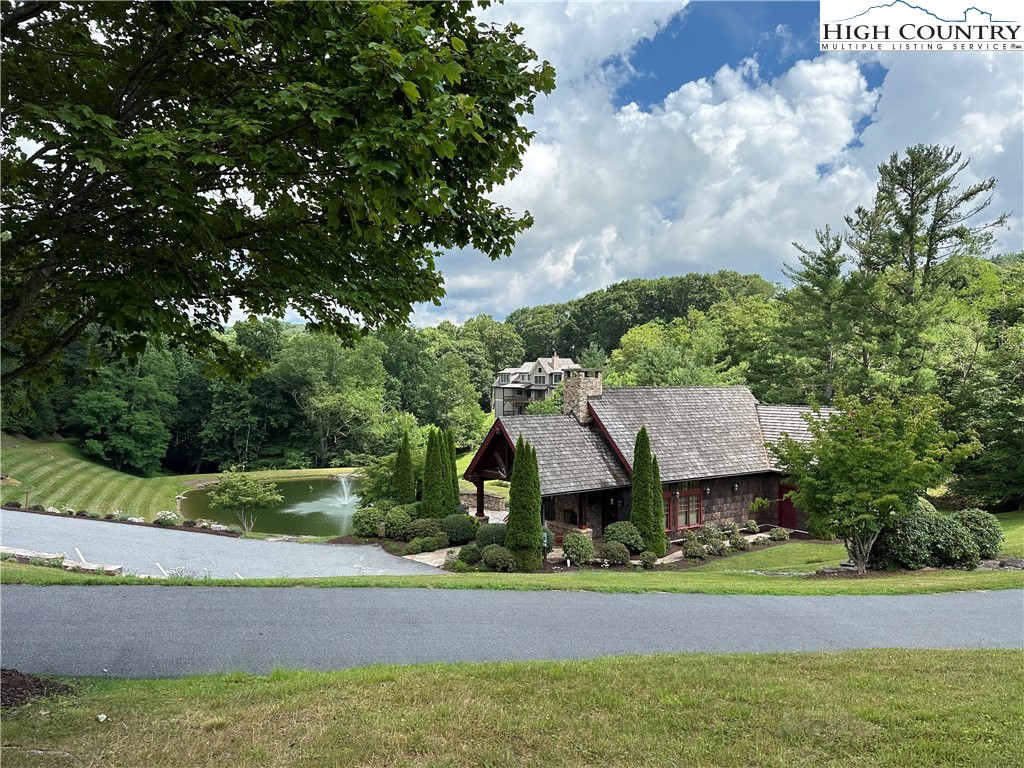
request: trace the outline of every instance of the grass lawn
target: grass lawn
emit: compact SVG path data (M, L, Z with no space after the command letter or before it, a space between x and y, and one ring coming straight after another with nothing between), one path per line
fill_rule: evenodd
M954 651L876 650L838 653L741 655L666 655L577 661L372 667L340 672L278 672L264 677L239 674L171 680L78 679L73 695L42 701L3 716L3 765L239 766L613 766L758 766L762 768L916 766L1018 766L1024 747L1024 723L1019 688L1024 652L1010 650ZM29 749L65 755L26 755Z
M842 541L825 543L793 541L785 545L754 551L731 557L711 560L706 564L699 567L699 571L707 573L714 572L724 573L733 572L787 573L812 573L826 566L837 566L848 557Z
M1017 511L997 514L1004 531L1004 540L1001 554L1005 557L1024 558L1024 511Z
M84 458L73 443L65 441L34 441L4 434L2 441L2 470L19 484L5 484L0 488L2 500L24 502L25 492L29 491L29 504L85 509L103 514L119 509L132 515L152 519L159 510L176 508L176 496L191 487L186 483L214 479L216 474L139 476L121 472ZM345 472L352 469L277 470L253 473L259 477L269 480L280 480Z
M908 574L887 574L865 579L809 579L797 576L766 576L754 573L710 571L700 568L677 571L609 571L599 568L561 574L443 573L421 576L372 576L250 579L142 579L135 577L105 577L66 572L53 568L2 562L0 566L0 584L59 585L231 586L332 588L337 587L372 587L460 589L588 591L612 593L649 593L654 592L716 594L789 595L917 594L962 591L1024 588L1024 571L980 571L932 570Z

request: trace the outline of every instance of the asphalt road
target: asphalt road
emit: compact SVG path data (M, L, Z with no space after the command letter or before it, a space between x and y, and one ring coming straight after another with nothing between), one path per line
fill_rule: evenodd
M242 670L264 674L276 668L339 669L379 663L402 663L586 658L612 655L687 652L819 651L864 648L1024 648L1024 590L906 596L773 597L646 594L635 595L559 592L508 592L429 589L359 589L187 587L47 587L5 586L0 593L0 656L3 666L30 673L130 677L171 677Z
M0 512L0 541L3 545L49 553L63 553L78 560L77 550L87 562L123 565L127 573L159 576L177 569L201 577L208 571L213 578L245 578L274 577L438 574L438 569L391 555L376 546L348 546L262 541L114 523L86 518L69 518L6 510Z

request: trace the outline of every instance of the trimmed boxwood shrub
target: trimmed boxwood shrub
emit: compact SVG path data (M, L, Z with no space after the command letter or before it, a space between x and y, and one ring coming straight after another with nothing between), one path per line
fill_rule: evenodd
M563 551L566 559L573 563L583 566L590 562L594 556L594 545L591 538L581 533L567 533L563 539Z
M790 535L787 529L780 527L776 527L771 530L768 535L771 541L784 541L789 539Z
M684 542L682 549L683 557L689 559L704 559L706 556L706 551L705 546L695 539Z
M516 563L515 558L511 551L502 546L496 544L492 544L483 548L481 555L481 561L483 565L496 571L505 572L511 572L515 571Z
M449 546L449 542L446 535L442 533L436 536L424 537L417 537L412 539L403 550L403 555L421 554L419 553L435 551Z
M645 545L643 538L640 532L633 523L627 521L611 523L604 530L604 538L606 542L617 542L623 544L630 553L638 553L644 551Z
M929 564L935 566L946 566L971 570L977 568L980 563L980 555L977 545L967 528L959 522L943 515L928 515L931 543L931 556Z
M738 533L735 533L729 537L729 545L733 548L739 551L749 551L752 547L750 541Z
M697 539L705 544L723 541L723 535L721 529L713 523L705 523L700 528L697 534Z
M601 558L613 565L625 565L630 563L630 553L627 547L619 541L607 541L601 551Z
M420 518L411 521L408 527L407 535L410 540L417 538L430 537L436 536L442 532L441 520L436 518Z
M642 568L645 570L654 570L658 557L656 553L649 551L643 551L639 556L639 560Z
M385 520L387 510L376 507L371 507L357 510L353 515L353 531L357 536L366 537L377 537L379 534L379 523Z
M386 536L390 539L397 540L408 540L408 534L410 525L412 521L409 515L400 508L395 508L390 510L385 514L384 519Z
M496 544L500 546L504 546L507 532L507 526L503 523L491 523L489 524L481 525L477 530L475 539L478 546L482 549L489 545Z
M461 513L455 513L445 517L442 521L442 529L447 535L452 544L463 544L475 539L477 532L477 526L475 520L467 514Z
M971 508L953 512L949 517L964 526L973 539L978 549L980 558L985 559L996 558L999 554L1004 538L1004 533L998 519L994 515L977 508Z
M463 546L458 553L458 560L470 565L474 565L480 562L481 558L481 551L477 544L472 542Z

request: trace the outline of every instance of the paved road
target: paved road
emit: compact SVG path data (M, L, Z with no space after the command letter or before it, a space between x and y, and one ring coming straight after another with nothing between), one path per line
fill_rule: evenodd
M370 664L579 658L638 653L810 651L881 647L940 648L1023 647L1024 641L1024 590L908 596L785 597L470 591L437 589L193 588L153 587L6 587L0 592L2 665L33 673L130 677L169 677L240 670L263 674L275 668L340 669Z
M162 575L160 566L167 571L183 569L201 577L208 568L214 578L254 577L437 574L438 569L390 555L376 546L343 546L260 541L113 523L85 518L61 517L5 510L0 513L0 541L3 545L53 553L62 552L77 560L76 547L88 562L122 565L128 573Z

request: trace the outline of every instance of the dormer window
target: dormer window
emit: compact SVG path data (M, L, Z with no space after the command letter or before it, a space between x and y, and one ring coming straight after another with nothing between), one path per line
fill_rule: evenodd
M504 384L508 384L510 380L510 375L504 373L499 375L499 383Z
M562 374L560 373L556 373L552 374L552 383L556 384L561 382L562 378Z
M522 373L520 376L520 382L524 382L528 383L529 381L529 374L527 373Z

